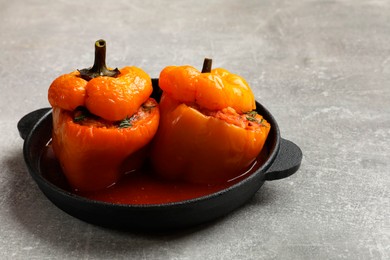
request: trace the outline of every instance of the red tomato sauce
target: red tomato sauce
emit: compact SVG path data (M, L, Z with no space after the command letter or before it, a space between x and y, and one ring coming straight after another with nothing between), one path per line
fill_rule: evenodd
M160 204L184 201L208 195L227 188L233 185L252 174L267 158L266 152L262 152L252 166L240 176L228 182L219 184L198 184L176 181L164 180L154 175L152 170L147 167L137 171L126 174L119 182L105 189L92 192L80 192L71 188L67 182L65 177L50 145L48 145L41 155L40 166L41 173L44 178L58 187L75 194L93 200L119 204L139 205L156 204Z

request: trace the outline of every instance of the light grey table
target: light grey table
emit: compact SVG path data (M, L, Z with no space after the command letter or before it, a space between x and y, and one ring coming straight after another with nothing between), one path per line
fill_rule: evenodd
M0 259L306 259L390 259L390 176L390 2L385 0L349 0L187 1L19 1L0 0L0 154ZM15 126L21 117L32 110L48 106L47 90L52 80L59 75L92 65L94 41L101 38L107 41L108 65L115 67L134 65L141 67L155 78L166 65L189 64L200 67L204 57L213 57L215 67L223 67L245 77L252 87L257 100L266 106L277 119L284 137L296 143L303 149L304 157L300 170L288 179L266 183L245 206L216 222L179 232L159 234L149 234L115 231L87 224L64 213L47 200L28 174L22 158L22 141Z

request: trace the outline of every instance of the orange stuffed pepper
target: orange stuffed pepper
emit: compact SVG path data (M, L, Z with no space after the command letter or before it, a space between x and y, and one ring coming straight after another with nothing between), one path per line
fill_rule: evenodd
M255 98L249 86L243 78L220 68L211 70L211 60L206 59L202 72L190 66L168 66L160 73L159 84L163 92L162 97L159 105L161 116L158 132L153 143L151 158L156 173L164 178L173 179L178 179L196 183L219 183L228 181L241 175L251 166L262 149L270 129L270 124L255 112Z
M149 97L153 90L150 77L141 69L134 67L125 67L121 69L109 70L105 64L105 50L106 46L104 40L98 40L95 45L95 63L93 67L63 75L54 80L48 91L48 99L53 108L53 123L52 146L56 156L70 185L75 189L82 191L89 191L103 189L117 182L123 174L140 168L146 155L146 147L152 139L157 130L159 121L159 111L157 102Z

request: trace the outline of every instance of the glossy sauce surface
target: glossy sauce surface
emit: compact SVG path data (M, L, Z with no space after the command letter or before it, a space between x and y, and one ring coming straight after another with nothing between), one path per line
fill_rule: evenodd
M54 154L49 144L42 153L40 163L40 169L43 177L58 187L83 197L94 200L118 204L140 205L155 204L160 204L183 201L208 195L230 187L255 172L264 162L268 158L267 153L264 149L255 162L250 166L248 170L238 177L228 182L219 184L198 184L175 181L164 180L154 175L151 169L145 167L139 171L132 172L127 174L117 183L105 189L93 192L79 192L71 188L67 182L65 177L62 172L60 165Z

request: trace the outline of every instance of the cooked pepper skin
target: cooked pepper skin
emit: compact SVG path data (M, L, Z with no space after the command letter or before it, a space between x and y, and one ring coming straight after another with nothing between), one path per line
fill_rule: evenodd
M86 86L88 82L80 77L80 74L77 70L68 74L61 75L52 82L49 89L48 94L48 100L52 107L57 107L61 108L65 110L71 111L75 110L78 106L85 106L86 90Z
M163 69L160 74L159 83L162 90L172 96L176 100L187 103L191 102L195 102L203 108L211 110L220 110L227 107L232 107L239 113L250 111L256 108L254 96L248 84L243 78L224 69L220 68L213 69L208 73L202 73L192 66L185 66L169 66Z
M53 107L53 125L52 144L54 152L58 159L70 185L74 188L83 191L91 191L105 188L117 182L121 176L125 173L139 168L143 161L146 154L144 154L142 148L149 144L156 132L158 127L159 117L159 111L156 103L153 99L149 99L156 107L149 112L147 116L133 122L132 127L120 129L116 128L97 127L81 125L74 122L73 113L57 107Z
M127 116L134 114L138 109L149 97L153 90L150 77L142 70L136 67L132 66L122 68L118 77L97 77L87 81L80 77L80 73L77 71L63 75L54 80L49 89L48 99L52 107L59 107L63 109L72 111L80 106L86 107L90 112L107 120L114 121L122 120Z
M117 77L98 77L89 81L86 90L87 97L85 102L86 106L90 112L105 119L113 121L121 120L127 116L134 114L138 109L150 96L153 90L150 77L142 70L136 67L125 67L120 70L120 75Z
M116 183L124 173L139 168L146 156L146 148L157 131L159 119L159 111L157 101L148 97L152 92L151 78L139 68L133 67L125 67L120 70L120 74L116 77L99 76L88 81L80 77L80 73L77 71L61 76L54 80L49 89L48 96L49 101L53 108L53 125L52 144L54 152L60 163L64 173L70 185L75 189L82 191L91 191L105 188ZM85 107L92 114L108 122L108 126L90 124L84 125L75 121L75 110L79 107ZM131 127L123 128L118 127L117 121L132 117L136 117L131 123ZM149 107L145 113L143 105L147 103Z
M240 114L250 111L255 108L255 100L249 87L243 79L223 69L216 69L208 73L201 73L193 67L187 66L178 67L170 66L163 70L160 75L160 86L164 91L159 105L161 117L158 131L153 142L151 158L153 166L157 174L168 179L179 179L196 183L219 183L228 181L237 177L245 172L252 164L262 149L271 126L264 119L260 126L252 127L241 127L216 117L202 113L201 110L208 110L212 114L228 108ZM256 118L261 121L261 115Z

